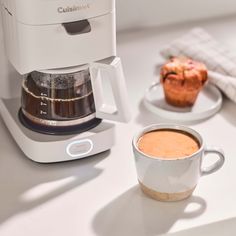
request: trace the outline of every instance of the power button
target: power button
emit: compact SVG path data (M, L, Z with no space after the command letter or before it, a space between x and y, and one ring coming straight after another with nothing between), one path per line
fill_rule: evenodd
M79 157L87 155L93 150L93 142L89 139L86 139L82 140L78 140L74 141L67 146L66 151L69 156L74 157Z

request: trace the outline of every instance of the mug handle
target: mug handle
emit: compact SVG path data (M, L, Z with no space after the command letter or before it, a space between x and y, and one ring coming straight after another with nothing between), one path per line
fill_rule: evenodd
M201 175L203 176L211 174L215 172L220 169L223 165L225 161L225 156L223 150L215 147L209 147L204 150L204 157L209 154L216 154L219 158L215 163L207 167L202 167L201 170Z

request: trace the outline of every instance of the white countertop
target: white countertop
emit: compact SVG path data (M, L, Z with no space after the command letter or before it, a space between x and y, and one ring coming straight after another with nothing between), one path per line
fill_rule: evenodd
M154 79L154 69L159 60L158 51L161 45L182 34L194 26L202 26L219 40L236 50L236 35L235 31L236 17L226 17L221 19L175 26L123 32L118 35L118 52L122 59L127 79L130 98L133 110L133 120L128 124L117 124L117 143L111 151L91 158L65 163L45 165L32 162L25 157L15 143L0 119L0 236L45 236L49 235L66 236L91 236L95 235L102 236L131 236L156 235L166 233L171 233L231 218L236 216L236 183L236 151L235 147L236 127L236 105L226 99L220 112L213 117L203 122L191 125L202 134L208 144L222 147L226 155L226 162L223 168L214 174L202 178L192 197L188 200L176 203L161 203L147 198L140 190L137 184L136 172L131 147L131 141L133 134L143 126L164 121L147 111L140 102L145 90Z

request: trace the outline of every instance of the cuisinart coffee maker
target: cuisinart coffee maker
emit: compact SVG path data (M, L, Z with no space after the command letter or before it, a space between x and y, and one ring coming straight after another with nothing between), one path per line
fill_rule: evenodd
M130 116L124 76L120 59L116 55L115 0L1 0L3 34L5 47L6 57L2 54L0 58L1 78L3 84L0 89L2 99L0 101L0 111L3 119L15 140L27 157L37 162L44 163L58 162L82 158L100 153L111 148L114 143L114 124L103 120L108 120L124 122L128 121ZM21 84L17 89L16 86L21 77ZM109 96L104 95L108 92Z

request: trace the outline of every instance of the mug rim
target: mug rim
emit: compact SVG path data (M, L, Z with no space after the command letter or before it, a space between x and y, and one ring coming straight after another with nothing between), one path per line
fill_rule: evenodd
M154 160L159 161L171 161L169 162L178 161L183 161L190 160L196 157L199 153L203 151L204 147L204 144L202 136L195 130L187 126L171 123L170 124L166 123L162 123L158 124L154 124L147 126L142 129L134 136L132 141L132 145L136 152L137 152L144 157ZM160 157L152 156L147 154L143 152L139 149L137 144L139 139L145 134L156 130L162 130L164 129L168 129L172 130L181 131L188 133L193 136L197 139L200 145L199 149L197 151L190 155L181 158L171 159Z

